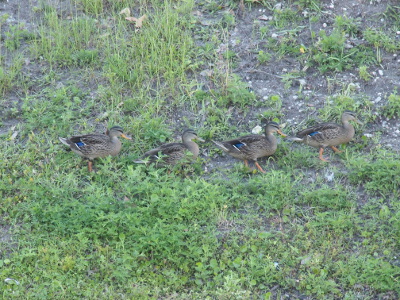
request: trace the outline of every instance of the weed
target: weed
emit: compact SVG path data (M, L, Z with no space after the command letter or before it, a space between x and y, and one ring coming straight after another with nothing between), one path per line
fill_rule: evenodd
M247 107L245 106L253 105L256 99L254 93L248 90L248 85L242 81L241 81L239 77L233 74L228 80L226 87L217 94L217 104L220 106L236 105L242 108Z
M97 61L98 55L98 51L96 50L79 50L71 55L72 61L78 66L86 66Z
M378 30L371 28L364 30L363 35L364 37L369 44L373 46L377 49L382 48L389 52L394 52L398 50L400 46L388 35L381 30ZM380 61L379 59L376 60Z
M292 26L298 21L300 20L299 15L296 11L291 9L292 8L286 8L281 10L279 9L274 10L273 20L274 24L275 27L280 28L284 28L290 24Z
M360 66L359 69L359 76L362 80L367 81L369 81L372 77L372 75L368 72L367 67L368 66Z
M295 2L300 8L304 10L305 9L309 9L312 11L316 11L314 12L320 13L321 11L321 4L319 0L299 0Z
M23 60L22 56L18 55L16 55L12 60L10 65L8 67L0 65L0 94L3 94L15 86L17 77L21 75L20 74L23 64Z
M257 58L260 64L264 64L270 61L272 56L270 53L262 51L261 49L258 53L258 54Z
M20 24L22 25L15 25L10 27L10 31L5 33L6 38L4 42L4 46L8 49L12 51L20 48L22 40L30 40L34 39L34 34L31 33L24 29L24 25Z
M360 20L356 19L352 19L345 16L336 16L335 21L335 28L340 31L344 31L345 32L351 36L355 36L359 33L360 29L359 28L360 24Z
M398 116L399 116L400 108L400 95L397 95L397 90L396 90L388 96L388 103L384 108L384 113L387 117L391 118L397 115Z
M299 54L300 45L299 45L297 40L296 33L294 32L288 32L284 34L283 35L283 36L279 38L274 38L272 37L268 38L267 48L272 52L276 52L279 58L281 58L286 55L289 54Z

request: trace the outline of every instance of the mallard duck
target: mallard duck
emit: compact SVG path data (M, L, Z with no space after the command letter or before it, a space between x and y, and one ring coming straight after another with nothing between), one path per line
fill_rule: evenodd
M298 132L294 138L290 138L291 140L301 142L316 148L319 148L319 159L323 161L328 162L328 160L323 157L324 147L330 147L334 152L339 153L341 152L336 146L347 143L353 139L355 132L354 126L348 122L350 121L354 121L360 124L362 124L357 118L355 113L351 111L344 111L341 118L343 126L335 123L320 123L299 132Z
M64 144L70 147L71 150L82 157L88 160L88 168L89 172L92 172L92 163L95 158L101 157L105 157L109 155L116 156L120 151L122 146L121 141L117 138L120 137L131 140L131 138L127 136L123 133L123 129L119 126L115 126L106 131L106 134L99 134L95 133L86 135L77 136L73 136L69 138L65 138L59 137L59 140Z
M182 143L170 143L164 144L154 149L147 151L140 159L133 162L138 163L148 163L155 162L161 166L166 165L174 165L185 157L188 154L185 152L189 151L193 154L192 158L195 159L199 156L199 146L193 141L196 140L203 142L205 141L200 138L194 130L188 129L183 132L182 137Z
M276 132L285 137L286 135L281 132L279 125L275 122L269 122L265 127L265 135L248 135L240 137L236 139L225 141L220 142L216 141L212 141L216 146L225 152L234 157L243 160L247 168L248 166L248 160L254 161L257 168L263 173L265 172L258 163L257 160L259 158L273 155L277 148L277 141L274 135L275 131Z

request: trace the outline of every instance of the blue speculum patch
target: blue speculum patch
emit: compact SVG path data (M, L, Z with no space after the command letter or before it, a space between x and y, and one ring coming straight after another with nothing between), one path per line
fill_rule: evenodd
M245 145L246 144L240 143L236 144L233 145L238 148L239 148Z
M309 134L309 136L313 136L319 133L320 132L313 132Z
M79 147L81 147L85 145L83 142L78 142L75 144Z

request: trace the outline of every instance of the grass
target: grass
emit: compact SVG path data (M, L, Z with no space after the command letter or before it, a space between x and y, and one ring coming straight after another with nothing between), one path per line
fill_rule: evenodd
M286 99L276 93L261 101L247 81L234 72L243 59L229 44L229 33L241 20L225 9L239 9L236 1L97 1L75 0L62 11L50 2L43 1L39 7L29 7L37 27L7 26L5 16L0 21L4 42L0 49L0 88L2 115L0 166L0 291L3 299L173 299L279 299L285 295L314 299L397 299L399 291L399 207L400 166L398 153L380 146L379 138L362 139L359 132L374 120L374 112L398 119L399 97L395 89L387 98L386 106L377 108L351 84L335 82L337 90L318 111L318 120L336 120L344 109L356 110L364 125L357 128L356 141L342 147L342 155L326 151L333 163L329 165L319 161L317 150L282 140L274 157L260 161L267 174L254 173L243 168L242 162L229 160L231 166L219 169L214 161L229 161L208 143L202 146L202 160L184 170L177 168L170 174L164 169L135 165L131 162L151 147L173 140L187 127L195 128L200 136L209 140L249 133L253 127L267 120L285 122ZM246 8L266 9L274 18L268 25L253 28L253 36L266 40L253 54L255 66L267 66L280 59L293 58L303 67L308 66L320 76L326 73L334 75L348 69L359 68L359 78L369 81L369 68L376 67L381 54L392 53L399 47L391 28L363 28L361 20L340 16L333 17L331 31L303 31L323 14L320 1L291 1L280 10L268 1L244 1ZM95 173L88 174L85 162L71 152L66 152L57 137L103 130L120 124L135 141L123 141L123 149L119 156L95 160ZM279 83L288 91L307 70L289 70ZM137 28L118 13L129 6L134 17L147 16L142 28ZM365 37L366 43L350 49L345 47L346 35ZM194 11L199 10L218 21L202 26ZM385 13L398 25L393 6ZM310 10L309 20L298 12ZM287 133L295 129L289 125L283 130ZM198 75L207 68L209 76ZM299 39L306 32L310 39Z

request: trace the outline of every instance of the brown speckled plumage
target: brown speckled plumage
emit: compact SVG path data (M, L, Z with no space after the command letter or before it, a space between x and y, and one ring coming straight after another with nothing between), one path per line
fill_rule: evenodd
M159 166L170 165L174 165L180 161L182 161L187 155L187 151L191 151L193 160L197 158L199 154L199 146L193 140L198 140L204 143L204 140L197 136L196 132L190 129L183 131L182 138L182 143L172 143L164 144L154 149L150 150L143 154L142 158L134 162L137 163L150 163L155 162Z
M313 147L320 149L320 154L319 158L324 161L328 161L322 156L325 147L330 147L336 152L341 152L335 147L339 145L347 143L353 139L355 132L354 126L348 122L351 121L355 121L361 124L361 123L357 118L355 113L351 111L345 111L342 115L342 125L334 123L320 123L299 132L296 135L297 138L293 138L292 140L302 142Z
M220 142L216 141L212 141L216 146L228 154L238 159L242 159L247 167L248 165L248 160L254 161L256 166L261 172L265 173L265 172L258 163L257 159L262 157L269 156L273 155L277 148L277 141L274 135L275 132L285 136L281 131L278 124L274 122L269 122L265 128L265 135L248 135L244 136L234 139Z
M120 151L122 146L121 142L117 137L122 137L127 139L131 139L123 133L123 129L119 126L115 126L107 130L107 134L96 134L96 133L85 135L77 136L73 136L70 138L58 138L62 143L70 147L71 150L82 157L89 160L88 164L88 168L91 173L92 170L92 161L96 158L109 156L107 155L116 156Z

